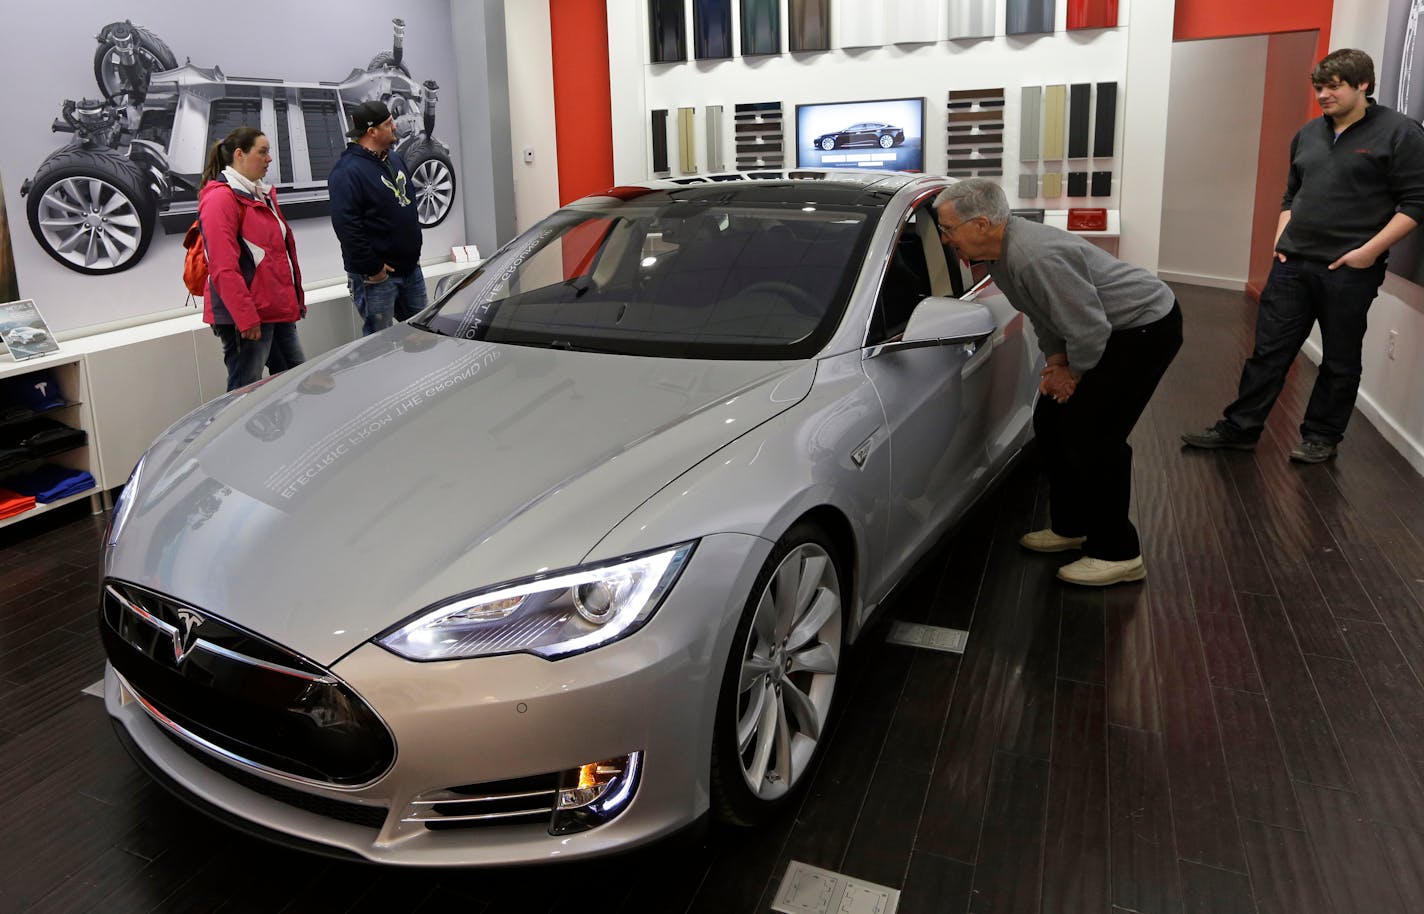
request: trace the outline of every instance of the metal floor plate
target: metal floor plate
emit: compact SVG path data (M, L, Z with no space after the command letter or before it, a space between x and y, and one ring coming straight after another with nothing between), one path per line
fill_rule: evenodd
M886 638L887 642L896 644L962 654L967 644L968 632L963 630L896 621L891 626Z
M856 879L792 860L781 882L772 905L772 910L786 914L894 914L898 905L899 890Z

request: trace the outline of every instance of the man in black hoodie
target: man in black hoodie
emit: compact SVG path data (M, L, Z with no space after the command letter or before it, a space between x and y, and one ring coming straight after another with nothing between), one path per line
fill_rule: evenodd
M1260 298L1253 352L1243 367L1237 398L1213 427L1180 436L1188 447L1252 450L1281 390L1289 368L1317 320L1321 327L1322 360L1301 428L1302 439L1290 452L1290 460L1315 464L1334 457L1353 408L1362 371L1361 353L1368 311L1383 280L1388 249L1424 221L1424 126L1369 99L1375 85L1374 65L1367 53L1343 48L1324 57L1310 75L1323 116L1305 125L1292 140L1290 172L1278 225L1272 270Z
M340 243L350 293L363 321L363 335L368 335L405 320L426 307L427 293L419 260L422 236L408 170L394 149L397 129L386 105L379 101L366 101L354 111L350 142L328 177L332 223Z

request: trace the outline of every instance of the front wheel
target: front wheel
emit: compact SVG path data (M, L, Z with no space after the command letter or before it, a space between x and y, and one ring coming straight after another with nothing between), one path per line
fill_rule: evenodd
M820 141L820 145L823 150L830 151L836 148L836 142L834 138L830 137L826 137Z
M757 579L737 630L723 678L715 724L711 777L713 813L732 824L755 825L771 817L802 788L825 738L841 662L846 581L834 543L818 527L801 522L777 542Z
M47 254L72 270L88 274L116 273L131 267L142 258L154 234L157 209L156 199L144 183L144 172L130 161L112 153L73 149L56 152L39 167L28 189L27 217L33 234Z
M410 172L414 198L417 206L418 220L422 228L430 228L440 224L450 212L455 198L456 181L452 160L433 140L421 137L410 144L401 154Z

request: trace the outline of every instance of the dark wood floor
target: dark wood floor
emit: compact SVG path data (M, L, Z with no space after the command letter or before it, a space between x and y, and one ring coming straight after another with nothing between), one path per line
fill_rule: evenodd
M497 872L396 872L302 856L241 836L190 811L140 774L115 742L99 700L79 693L102 669L93 620L101 519L78 512L0 532L0 911L204 911L765 912L788 861L798 860L903 889L900 912L1182 912L1188 914L1424 911L1424 481L1358 415L1336 462L1303 468L1285 460L1315 368L1301 359L1256 453L1181 452L1177 432L1207 424L1233 391L1253 312L1241 295L1183 287L1187 342L1136 433L1136 508L1150 574L1145 584L1086 592L1054 583L1055 557L1023 554L1013 541L1046 517L1042 487L1026 464L941 547L929 569L906 584L892 614L971 630L963 657L868 642L844 684L843 710L801 809L775 826L754 832L709 831L606 862Z

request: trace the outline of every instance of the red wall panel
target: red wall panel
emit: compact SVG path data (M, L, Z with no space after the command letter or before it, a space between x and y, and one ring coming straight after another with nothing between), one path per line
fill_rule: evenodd
M1174 40L1187 40L1315 30L1319 33L1316 60L1328 53L1333 7L1333 0L1188 0L1178 0L1175 7Z
M1300 127L1320 112L1314 108L1313 96L1304 91L1305 77L1317 58L1310 33L1272 34L1268 41L1262 120L1256 178L1256 189L1248 272L1247 291L1254 298L1258 298L1271 268L1275 238L1289 167L1289 143Z
M1067 30L1079 29L1110 28L1118 26L1118 0L1069 0L1067 10Z
M559 197L561 205L583 196L604 190L613 185L613 153L606 0L549 0L553 65L554 106L559 178Z

